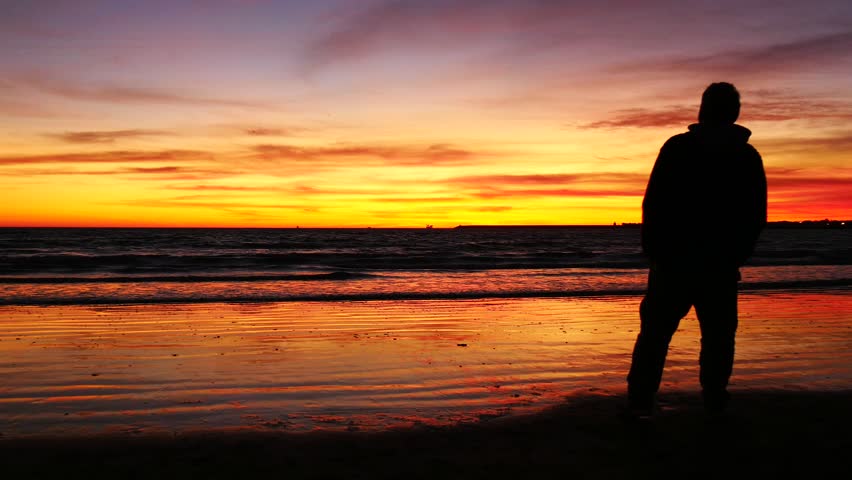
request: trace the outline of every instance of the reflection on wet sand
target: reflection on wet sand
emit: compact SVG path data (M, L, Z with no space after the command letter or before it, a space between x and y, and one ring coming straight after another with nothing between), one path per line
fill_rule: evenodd
M423 424L443 425L532 412L583 394L621 394L638 323L636 297L584 298L283 303L27 307L3 307L0 329L0 429L7 438L37 435L62 435L112 432L185 432L201 430L367 430ZM832 293L777 293L740 297L741 318L733 389L848 389L852 384L852 328L847 317L852 300L844 291ZM697 391L698 326L691 312L672 344L662 391Z

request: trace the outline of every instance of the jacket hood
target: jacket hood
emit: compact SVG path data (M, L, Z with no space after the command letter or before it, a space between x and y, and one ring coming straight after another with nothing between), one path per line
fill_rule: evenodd
M728 143L747 143L751 134L750 130L738 124L714 125L700 123L690 124L688 128L690 132L708 140L713 140Z

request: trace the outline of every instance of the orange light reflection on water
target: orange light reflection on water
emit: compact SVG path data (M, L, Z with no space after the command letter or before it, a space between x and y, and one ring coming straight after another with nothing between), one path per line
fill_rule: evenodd
M371 429L423 424L445 424L534 411L583 393L612 394L622 392L632 344L638 329L638 297L582 298L223 304L38 307L1 307L4 323L0 325L1 427L6 436L53 435L115 431L139 432L285 428L289 431L346 428ZM852 384L852 328L848 315L852 300L844 291L832 293L782 293L741 295L741 317L733 388L849 388ZM697 390L698 327L690 312L673 341L663 384L664 390Z

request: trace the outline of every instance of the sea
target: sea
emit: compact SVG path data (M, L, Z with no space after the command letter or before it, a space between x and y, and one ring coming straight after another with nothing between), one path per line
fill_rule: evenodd
M606 227L509 227L394 229L340 229L8 228L0 229L0 305L38 305L395 300L602 296L638 295L644 291L648 264L640 249L639 229L634 226ZM743 291L806 290L848 290L852 284L852 230L845 228L776 228L765 229L749 264L741 269Z

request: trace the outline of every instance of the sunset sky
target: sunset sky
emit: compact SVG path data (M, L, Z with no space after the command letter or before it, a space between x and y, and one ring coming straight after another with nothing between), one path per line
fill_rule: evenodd
M639 221L645 183L661 144L696 120L701 91L712 81L730 81L742 91L741 124L753 131L752 142L763 156L769 182L770 220L852 218L852 1L682 1L380 0L294 1L232 0L188 1L0 0L0 226L407 226L475 224L606 224Z

